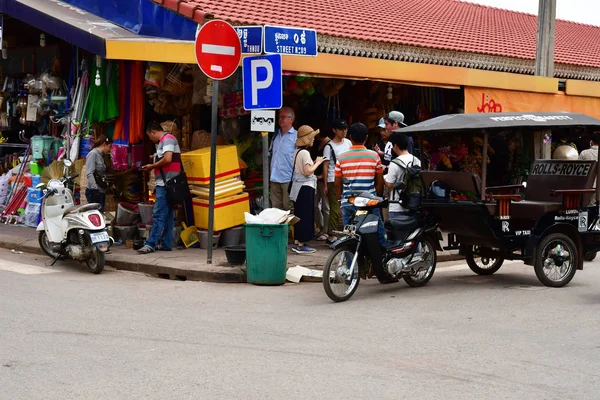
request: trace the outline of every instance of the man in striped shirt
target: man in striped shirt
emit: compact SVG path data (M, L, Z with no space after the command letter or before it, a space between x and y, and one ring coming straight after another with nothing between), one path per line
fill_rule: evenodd
M340 155L337 160L335 171L335 186L337 198L341 200L341 208L344 225L348 225L355 211L355 207L347 201L352 193L358 193L367 192L381 196L383 192L383 167L380 157L375 151L369 150L364 146L368 136L368 129L363 123L355 123L350 128L348 132L352 145L349 150ZM385 235L382 221L380 222L378 231L379 241L383 246L385 243ZM379 209L375 209L373 213L381 217ZM350 181L348 185L343 184L344 177Z

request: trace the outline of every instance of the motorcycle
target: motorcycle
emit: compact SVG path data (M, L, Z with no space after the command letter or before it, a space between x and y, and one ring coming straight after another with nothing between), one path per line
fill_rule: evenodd
M340 232L343 236L331 245L334 250L326 262L323 273L323 282L325 291L329 298L337 303L350 299L357 289L362 275L364 280L369 275L368 270L371 268L381 283L397 282L401 277L411 287L420 287L426 285L432 277L437 263L437 251L442 251L440 243L442 237L437 224L424 211L419 211L414 215L403 216L386 221L384 225L388 240L385 246L380 245L377 232L381 217L373 212L378 208L385 208L391 203L399 204L401 202L390 201L366 192L357 195L353 194L349 201L356 208L351 224L344 227L344 231ZM404 182L399 182L392 189L398 191L404 189Z
M42 211L41 209L42 220L37 227L39 244L43 252L54 260L53 265L60 259L70 259L86 263L87 267L95 274L99 274L103 271L105 262L105 253L113 242L112 238L107 233L104 217L99 211L101 205L93 203L79 206L74 205L73 193L70 188L78 174L68 177L68 168L73 164L68 160L64 160L65 174L63 178L50 180L47 185L42 183L36 188L43 188Z

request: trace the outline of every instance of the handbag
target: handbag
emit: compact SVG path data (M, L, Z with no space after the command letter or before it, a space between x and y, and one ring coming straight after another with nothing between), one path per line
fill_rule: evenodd
M167 181L164 173L162 168L159 169L163 180L165 184L166 195L168 204L171 206L179 205L185 202L190 196L189 186L187 181L187 177L184 171L183 165L180 159L181 169L180 174L176 176Z

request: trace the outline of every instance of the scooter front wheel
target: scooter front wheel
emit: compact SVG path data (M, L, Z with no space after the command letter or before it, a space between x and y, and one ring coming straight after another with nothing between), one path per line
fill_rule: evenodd
M60 257L60 255L53 250L48 238L46 231L40 231L38 237L38 241L41 249L44 254L51 258L55 259Z
M342 302L350 299L358 287L360 280L358 261L354 258L355 253L347 248L339 248L332 253L327 260L323 272L323 281L324 289L329 298L335 302Z
M91 257L86 261L88 268L95 274L99 274L103 271L105 262L105 253L100 251L94 247Z

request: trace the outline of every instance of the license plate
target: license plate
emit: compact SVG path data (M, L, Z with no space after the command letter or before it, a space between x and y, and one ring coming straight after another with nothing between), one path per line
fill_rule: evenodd
M362 216L367 214L369 212L366 210L358 210L360 211L356 211L356 215L358 216Z
M109 236L107 232L101 232L97 233L91 233L90 236L92 243L94 244L102 242L108 242L109 240Z

